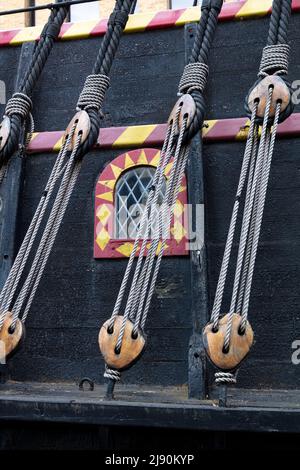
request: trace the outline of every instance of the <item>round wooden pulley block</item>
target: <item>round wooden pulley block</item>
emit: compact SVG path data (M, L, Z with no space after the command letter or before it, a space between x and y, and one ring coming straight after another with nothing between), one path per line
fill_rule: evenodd
M218 369L226 371L235 370L248 354L253 344L254 338L254 334L249 322L247 322L244 334L240 332L241 316L235 313L233 316L232 325L230 344L228 351L224 351L224 345L226 332L229 319L229 314L225 315L219 322L219 326L216 332L213 331L213 324L209 323L204 329L203 336L204 345L207 355L210 360Z
M175 134L178 134L182 126L184 120L186 117L187 121L186 127L189 127L196 113L196 106L195 102L193 98L190 94L186 94L179 98L170 114L168 121L168 125L175 121L177 116L178 108L180 108L180 112L178 118L178 125Z
M116 351L116 347L120 331L123 321L123 316L119 315L115 319L112 331L109 330L110 320L106 321L103 325L100 330L98 339L100 350L106 363L109 368L121 371L127 369L137 361L145 348L146 340L140 329L135 337L133 334L133 323L129 320L126 321L123 339L120 351Z
M10 134L11 124L10 119L8 116L4 116L1 123L0 124L0 151L4 148L8 139Z
M7 312L2 326L0 330L0 363L5 363L6 359L13 354L21 343L22 338L23 339L25 332L24 326L18 318L14 327L12 327L13 319L11 312Z
M74 147L80 133L81 137L81 143L83 143L87 138L89 134L91 126L89 114L85 110L81 110L76 113L70 122L65 132L63 141L65 142L75 125L75 130L72 138L69 145L68 150L72 150Z
M258 102L257 115L258 117L263 118L265 113L266 107L268 100L270 87L273 88L273 92L271 102L270 113L270 117L275 117L276 108L279 101L281 104L281 112L285 111L290 103L291 99L291 94L289 89L285 82L278 76L273 75L265 77L256 87L254 87L249 96L248 103L249 109L253 111L256 102Z

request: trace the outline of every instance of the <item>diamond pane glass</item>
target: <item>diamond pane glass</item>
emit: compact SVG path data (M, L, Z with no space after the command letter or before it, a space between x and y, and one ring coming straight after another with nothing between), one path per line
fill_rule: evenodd
M148 166L138 167L127 172L119 179L116 189L116 230L115 237L118 239L126 239L135 238L137 234L140 221L144 210L155 172L155 168ZM148 224L148 233L155 230L159 208L162 202L166 189L166 181L164 181L158 203L158 207L152 208L151 221L151 228Z

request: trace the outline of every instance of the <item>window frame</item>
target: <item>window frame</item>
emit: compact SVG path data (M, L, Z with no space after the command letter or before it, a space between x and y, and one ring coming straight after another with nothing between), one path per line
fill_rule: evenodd
M148 148L129 151L120 155L111 161L100 174L97 180L95 191L94 220L94 258L120 258L129 257L133 247L134 239L119 239L115 238L115 226L116 196L115 191L120 177L131 169L143 166L149 166L156 168L159 161L160 153L159 149ZM188 255L187 244L188 239L187 236L188 232L187 183L186 178L184 175L177 200L177 209L172 217L171 232L171 238L167 241L167 245L164 256L183 256ZM166 172L167 180L172 166L172 161L167 167Z

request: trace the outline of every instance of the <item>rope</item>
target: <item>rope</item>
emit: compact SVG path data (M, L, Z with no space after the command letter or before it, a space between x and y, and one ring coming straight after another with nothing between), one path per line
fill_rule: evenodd
M272 12L270 20L269 33L266 47L263 49L261 61L258 75L259 79L251 88L246 98L245 107L248 116L250 116L251 112L249 108L249 97L254 88L266 77L272 75L281 76L289 90L291 95L293 91L290 83L287 81L286 76L288 72L290 47L287 43L288 30L292 7L292 0L273 0ZM294 109L293 101L291 99L290 102L286 109L281 112L279 122L282 122L290 116ZM262 124L264 119L257 117L257 123Z
M18 150L21 134L28 117L30 120L30 128L33 133L33 119L30 113L32 109L32 105L31 96L49 56L55 41L59 34L62 25L68 13L68 8L62 7L53 9L46 24L38 42L32 57L29 63L27 71L17 93L16 92L8 102L5 110L5 114L10 117L11 124L9 137L4 147L0 152L0 168L7 163L17 149ZM27 136L26 142L29 141Z
M205 73L207 80L209 55L217 26L218 18L220 12L223 4L223 0L203 0L201 7L201 17L198 24L193 47L191 55L188 64L197 63L201 64L198 70L199 72L201 66L201 82L196 78L196 88L192 90L190 94L193 98L196 106L196 113L190 125L186 130L183 140L183 144L188 144L199 131L202 128L206 106L203 96L204 85L204 77ZM192 80L191 84L192 88L194 80ZM199 89L199 84L201 89Z
M179 84L179 95L189 94L193 97L196 107L196 113L191 123L188 127L188 117L184 115L181 123L181 109L182 103L178 102L178 106L174 118L168 126L158 166L154 175L152 184L134 243L110 320L108 329L112 330L117 316L120 312L127 292L127 297L122 322L116 344L116 351L121 351L126 324L129 318L133 323L133 336L137 335L139 330L143 331L149 311L152 297L154 293L157 277L169 234L173 214L188 157L192 137L202 129L205 109L203 94L207 81L209 69L207 63L219 13L223 2L215 0L208 1L204 0L202 7L202 15L198 25L193 50L189 63L185 68ZM157 216L157 207L160 195L165 183L165 169L172 160L172 165L170 174L161 206ZM153 236L148 247L148 237L152 227L154 217L157 219ZM138 257L134 268L134 260L139 248Z
M264 116L261 122L257 117L258 102L254 106L251 113L247 104L247 111L251 116L250 128L245 150L237 192L228 233L210 321L213 325L213 330L218 331L226 281L231 259L231 253L235 236L241 198L245 191L245 197L243 215L242 219L232 292L223 348L224 352L229 351L231 339L234 314L239 313L241 317L240 333L245 334L247 325L251 292L266 197L270 172L276 137L279 122L283 120L291 113L292 105L289 106L285 112L281 112L281 101L277 102L275 116L271 119L270 114L274 89L270 85ZM291 1L279 0L274 0L267 45L263 51L259 74L259 81L269 75L286 75L288 71L289 57L289 47L286 43L289 19L291 8ZM231 383L232 376L219 371L216 375L216 383ZM259 139L259 123L262 124L261 135Z
M128 18L128 13L133 0L117 0L114 11L110 20L108 30L102 41L100 49L92 74L88 76L78 101L77 109L85 109L90 119L90 131L86 141L82 143L82 134L78 131L72 152L68 150L76 131L77 123L75 123L61 149L31 223L0 295L0 330L3 323L5 314L8 310L13 312L13 327L20 316L23 324L26 320L54 244L66 210L80 172L83 157L98 138L100 126L100 113L105 94L109 86L109 77L108 77L120 39ZM59 29L53 24L46 28L42 36L49 40L53 40ZM21 286L22 275L33 251L35 250L29 271ZM19 103L13 102L14 110ZM58 16L52 12L53 20ZM41 50L38 44L37 49Z

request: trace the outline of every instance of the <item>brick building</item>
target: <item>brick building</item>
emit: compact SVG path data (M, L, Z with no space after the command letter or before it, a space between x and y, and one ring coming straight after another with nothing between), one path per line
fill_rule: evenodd
M114 0L102 0L89 4L72 6L71 17L72 21L88 20L97 17L108 17L114 5ZM37 24L41 24L45 22L48 16L48 10L36 12L33 19L30 15L18 14L0 17L0 29L11 29L31 25L33 21ZM155 11L170 9L182 8L193 5L193 0L138 0L136 10L137 13L142 13L150 11ZM3 10L23 7L25 5L37 4L38 5L47 4L52 0L10 0L8 3L7 0L0 0L0 10Z

